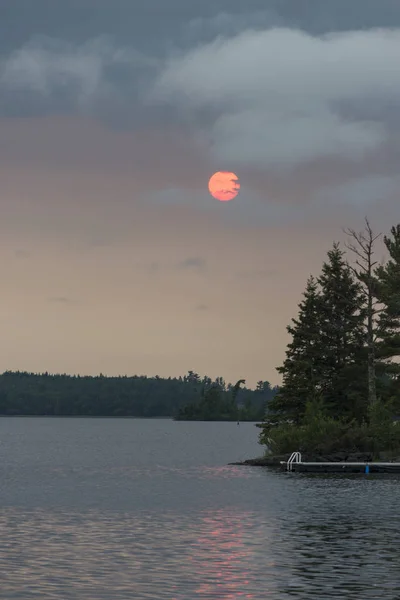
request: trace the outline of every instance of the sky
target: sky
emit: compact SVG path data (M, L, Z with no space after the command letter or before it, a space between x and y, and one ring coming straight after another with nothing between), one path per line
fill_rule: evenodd
M0 306L0 370L117 375L179 376L190 370L234 382L243 377L251 387L260 379L280 383L276 368L283 360L288 339L285 325L295 316L309 274L317 275L333 241L345 242L344 228L362 229L367 215L374 231L386 233L399 222L400 96L400 3L396 0L351 0L304 0L51 0L0 0L0 232L2 299ZM231 202L218 202L208 193L208 180L215 171L234 171L240 179L240 194ZM378 247L378 261L384 258L384 248Z

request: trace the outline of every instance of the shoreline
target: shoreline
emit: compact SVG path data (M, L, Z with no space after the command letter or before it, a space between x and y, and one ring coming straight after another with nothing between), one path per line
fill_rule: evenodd
M111 416L103 415L38 415L22 414L10 415L0 414L0 419L3 418L57 418L68 419L77 418L100 419L126 419L151 420L158 419L169 420L173 420L173 417L165 416L143 416L121 415L109 415Z
M303 462L318 463L347 463L368 463L372 462L379 463L396 463L400 462L400 457L393 457L384 452L378 453L378 457L374 457L372 453L344 452L338 452L327 455L309 454L304 454L302 458ZM231 466L246 466L283 468L282 462L287 463L291 454L284 454L282 455L275 455L258 457L228 464Z

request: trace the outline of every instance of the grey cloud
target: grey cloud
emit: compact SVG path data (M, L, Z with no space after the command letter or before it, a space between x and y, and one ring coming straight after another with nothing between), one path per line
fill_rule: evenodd
M363 208L368 208L392 197L396 196L398 201L398 190L400 186L400 178L380 176L366 176L363 178L359 178L334 186L320 189L316 195L320 202L326 205L333 204L337 207L339 204L344 205L350 204Z
M53 104L65 109L71 108L84 111L92 109L96 103L107 102L111 105L116 102L123 89L125 94L135 95L135 86L129 86L130 79L144 70L154 67L156 62L131 48L118 47L110 37L103 35L79 45L51 38L36 37L26 44L3 58L0 63L0 88L2 95L0 106L3 110L7 108L7 103L16 102L21 106L30 104L34 107L51 108Z
M144 196L144 201L150 205L171 205L200 204L201 200L207 195L203 194L191 194L185 190L177 188L166 189L153 192Z
M222 116L216 120L212 133L212 152L216 159L222 159L236 165L243 164L266 166L293 165L314 160L321 157L335 155L352 159L361 159L385 140L385 133L382 126L373 122L367 123L347 122L323 107L316 107L303 114L297 114L291 111L286 114L277 110L268 112L261 109L248 110Z
M207 212L211 217L227 223L247 225L253 226L262 223L267 223L272 226L284 223L295 223L305 219L305 206L299 202L295 205L281 201L282 199L259 194L250 189L242 189L237 198L230 202L218 202L210 196L206 189L206 179L203 192L193 192L193 190L177 189L172 190L166 189L145 197L145 201L155 205L186 206L192 207L197 213ZM309 211L315 212L321 204L317 197L310 200Z
M206 266L206 262L204 258L200 257L190 257L178 263L178 268L183 269L199 270L203 270Z
M296 28L300 28L314 34L321 34L331 31L347 31L357 29L365 30L374 27L397 27L400 23L400 6L397 0L357 0L352 0L350 11L348 0L326 0L322 2L318 0L308 0L307 3L296 0L271 0L267 5L274 8L286 25Z
M232 139L225 131L229 127L254 130L254 120L260 121L270 129L270 147L280 143L280 127L274 127L276 120L297 126L300 135L308 126L307 118L293 124L296 111L312 118L316 109L316 126L328 120L321 134L332 135L337 115L329 103L346 101L341 91L344 78L356 81L365 73L365 64L370 64L371 86L379 87L392 68L393 60L389 58L385 72L371 55L382 41L382 55L389 49L388 33L382 32L374 37L363 31L352 47L349 41L356 34L349 32L337 43L324 43L306 32L316 34L375 26L400 27L400 5L397 0L352 0L352 11L347 11L347 0L313 0L305 5L297 0L247 0L245 8L241 0L222 0L217 4L209 0L171 0L165 11L165 0L144 0L132 7L124 1L89 0L83 20L78 2L72 0L56 10L43 0L35 0L35 8L24 21L19 0L14 0L7 8L7 18L0 21L0 110L4 114L27 115L54 112L89 112L118 128L142 123L144 119L173 122L182 115L191 123L191 109L197 107L197 120L209 117L208 112L217 110L215 129L211 128L209 137L215 157L231 148ZM145 93L156 71L163 63L167 48L175 58L168 62L161 78L167 85L163 92L175 91L179 102L179 109L165 103L157 108ZM345 128L342 121L333 150L346 145L348 138L359 137L358 147L367 148L383 134L373 123ZM288 91L293 101L282 111L281 96ZM340 65L346 45L353 60ZM246 119L251 113L257 118L246 125ZM335 64L340 72L340 81L334 76ZM182 99L187 93L189 102L184 106ZM154 13L162 15L162 19L155 21ZM395 44L392 58L399 51ZM320 91L328 89L328 98ZM175 79L180 72L184 80ZM253 104L257 94L260 103ZM337 99L331 89L338 90ZM244 152L237 152L239 161ZM350 98L357 104L358 98Z
M49 36L67 39L78 43L106 32L118 38L124 45L135 41L135 46L145 49L152 48L165 48L167 40L177 40L190 22L201 20L201 36L205 29L211 29L217 34L232 32L235 23L248 27L254 25L255 15L262 26L282 24L303 29L315 33L321 33L334 30L363 29L374 27L395 27L400 24L400 5L398 0L351 0L351 11L348 0L309 0L301 2L295 0L189 0L137 0L133 1L123 0L70 0L66 2L50 2L46 0L36 0L32 3L25 0L2 0L3 15L0 24L0 51L22 45L29 36L40 31ZM27 11L26 4L33 6ZM194 40L187 36L188 43Z
M288 188L276 186L276 195L268 193L268 177L266 180L264 193L251 190L251 178L246 187L243 186L237 198L230 202L217 202L206 193L195 193L191 190L178 189L162 191L151 197L152 203L191 207L198 214L207 213L210 219L235 226L239 224L252 227L266 225L270 227L286 225L306 224L315 219L336 218L339 207L344 215L348 209L352 212L378 205L381 213L386 215L393 214L394 219L398 213L399 200L397 191L400 187L400 180L391 174L385 175L374 174L373 168L369 176L364 166L357 174L346 172L343 176L339 173L333 179L338 183L324 186L324 178L314 177L310 174L307 181L301 185L299 174L283 178L284 183L290 182ZM237 276L244 279L273 277L279 275L274 269L255 271L250 270L238 272ZM183 269L183 262L178 265Z
M62 304L70 304L73 302L72 301L69 297L63 296L57 296L48 298L49 303Z
M115 0L112 9L108 0L87 0L87 16L81 20L80 0L72 0L56 10L45 0L35 0L35 10L24 23L12 28L13 11L20 12L20 0L8 0L7 9L8 21L0 21L0 114L45 114L49 112L88 112L124 130L133 124L161 126L179 121L185 125L201 155L213 169L238 169L240 176L250 169L271 178L282 170L285 179L288 166L313 167L316 159L329 159L333 155L350 162L361 177L363 158L390 140L393 147L384 164L397 163L396 150L400 156L400 109L397 100L400 91L399 30L388 28L400 27L400 3L396 0L352 0L352 12L348 11L348 0L309 0L307 4L292 0L233 0L191 0L171 0L166 10L165 0L138 0L134 10L123 0ZM190 205L245 222L260 219L275 223L287 218L284 191L263 185L270 196L277 191L276 198L266 197L260 202L249 194L250 183L236 202L226 207L209 198L205 185L204 191L171 189L153 195L148 202ZM330 190L323 190L322 201L330 202ZM349 186L342 192L359 194L358 188ZM156 11L163 15L162 25L153 19ZM300 218L302 206L297 215L290 211L290 219ZM43 31L47 37L36 37L37 31ZM368 30L372 25L389 29Z
M232 5L229 12L222 11L214 15L206 17L202 16L198 16L191 20L185 28L186 37L191 43L193 47L193 41L197 39L203 42L222 35L236 35L244 29L259 29L276 26L284 24L284 20L275 10L267 8L268 9L240 12L232 12Z
M204 304L198 304L196 307L196 311L200 311L203 312L208 310L209 309L208 305Z
M230 161L233 165L257 163L261 166L293 165L325 156L335 155L359 161L367 153L380 146L389 136L384 114L379 114L369 120L358 114L359 106L368 101L376 106L385 105L388 98L400 97L400 30L374 30L331 34L321 37L314 37L304 32L287 29L271 29L262 31L249 30L229 38L221 38L169 59L154 85L153 96L161 103L172 103L195 115L205 110L215 111L215 119L209 124L208 135L214 160ZM347 105L347 116L343 115L343 104Z

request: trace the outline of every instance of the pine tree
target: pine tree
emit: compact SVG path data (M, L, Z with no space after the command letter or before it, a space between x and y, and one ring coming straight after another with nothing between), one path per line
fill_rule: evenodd
M386 264L380 266L375 270L376 280L377 297L383 308L379 316L379 323L380 341L377 351L379 357L389 384L398 400L400 406L400 364L396 361L400 355L400 223L396 227L392 227L391 232L392 238L384 235L384 242L390 257Z
M285 362L277 370L283 377L283 383L275 397L269 402L266 422L275 423L287 421L299 423L304 415L307 402L311 399L316 397L320 388L320 369L319 365L321 353L320 336L320 318L321 314L320 299L317 283L314 277L309 276L303 298L299 305L299 311L297 319L292 319L291 324L287 326L287 331L293 337L287 348Z
M328 253L328 260L323 264L322 273L317 280L321 288L320 343L323 347L321 361L323 366L322 383L322 393L325 405L331 415L350 419L355 418L361 419L365 414L367 407L367 372L366 337L364 325L365 315L365 296L359 282L354 279L352 272L344 257L344 253L336 242Z
M285 361L282 366L277 368L283 379L282 385L274 398L269 404L267 416L265 420L266 425L285 422L300 423L304 416L307 404L311 401L319 401L331 416L349 419L356 418L360 420L367 414L367 369L366 334L364 325L365 315L365 297L360 283L356 281L342 251L336 242L328 253L328 259L323 265L321 275L316 279L311 276L308 280L297 318L286 328L292 338L287 348Z

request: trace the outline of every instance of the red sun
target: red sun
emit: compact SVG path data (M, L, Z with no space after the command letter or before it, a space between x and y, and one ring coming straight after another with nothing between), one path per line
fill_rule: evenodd
M237 176L235 173L226 171L220 171L213 174L208 183L208 188L211 195L216 199L223 202L232 200L238 195L240 188L240 184Z

